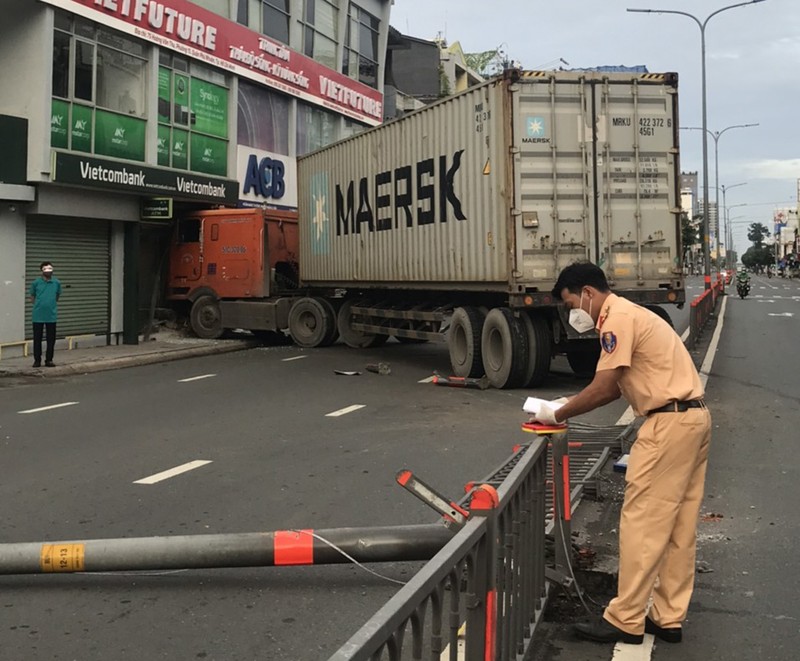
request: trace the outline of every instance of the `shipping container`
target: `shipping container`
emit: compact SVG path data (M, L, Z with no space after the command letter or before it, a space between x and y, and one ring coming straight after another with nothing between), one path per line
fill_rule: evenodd
M301 281L310 286L492 291L514 293L549 293L560 269L577 260L589 260L603 267L614 289L638 301L681 302L684 298L681 272L677 94L677 74L570 72L513 72L298 160Z

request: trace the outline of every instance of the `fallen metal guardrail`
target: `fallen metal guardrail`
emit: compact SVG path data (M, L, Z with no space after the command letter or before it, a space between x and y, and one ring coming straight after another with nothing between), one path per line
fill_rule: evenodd
M713 284L711 288L695 298L691 303L690 310L690 332L689 341L693 347L696 346L700 336L707 323L715 311L717 302L719 298L724 292L724 287L722 279L718 278Z
M467 659L510 659L524 653L543 610L546 596L545 565L545 484L547 468L546 440L536 439L529 444L519 446L512 458L513 467L499 486L479 485L472 490L469 506L471 517L457 534L382 608L331 657L330 661L362 661L437 658L447 650L451 659L456 659L460 644Z

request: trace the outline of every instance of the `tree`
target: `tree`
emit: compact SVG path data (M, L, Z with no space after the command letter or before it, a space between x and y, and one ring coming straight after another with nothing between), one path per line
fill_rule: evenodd
M755 247L763 247L765 238L770 235L770 231L763 223L752 223L748 230L747 238L753 243Z
M497 71L497 64L496 60L499 58L500 46L494 50L472 53L464 53L464 58L466 63L469 68L484 78L493 76Z
M741 260L744 265L748 268L766 267L774 263L774 254L771 248L763 245L753 245L742 255Z
M696 217L693 222L686 211L681 214L681 236L682 244L685 250L700 242L697 220L698 218L702 219L702 216Z

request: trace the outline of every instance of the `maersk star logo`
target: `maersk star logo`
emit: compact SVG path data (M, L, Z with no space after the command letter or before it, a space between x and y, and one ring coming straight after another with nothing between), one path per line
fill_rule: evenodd
M527 132L528 136L533 137L543 137L545 129L544 119L540 117L528 117L527 120Z
M330 221L328 207L328 183L327 172L313 175L310 186L311 230L312 255L327 255L330 250Z

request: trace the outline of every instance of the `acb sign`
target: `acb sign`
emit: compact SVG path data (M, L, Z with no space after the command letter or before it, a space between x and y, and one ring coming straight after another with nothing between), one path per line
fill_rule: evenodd
M243 206L261 206L265 204L269 206L292 208L297 208L297 187L296 162L294 158L251 148L240 145L237 152L237 178L240 183L239 199Z

